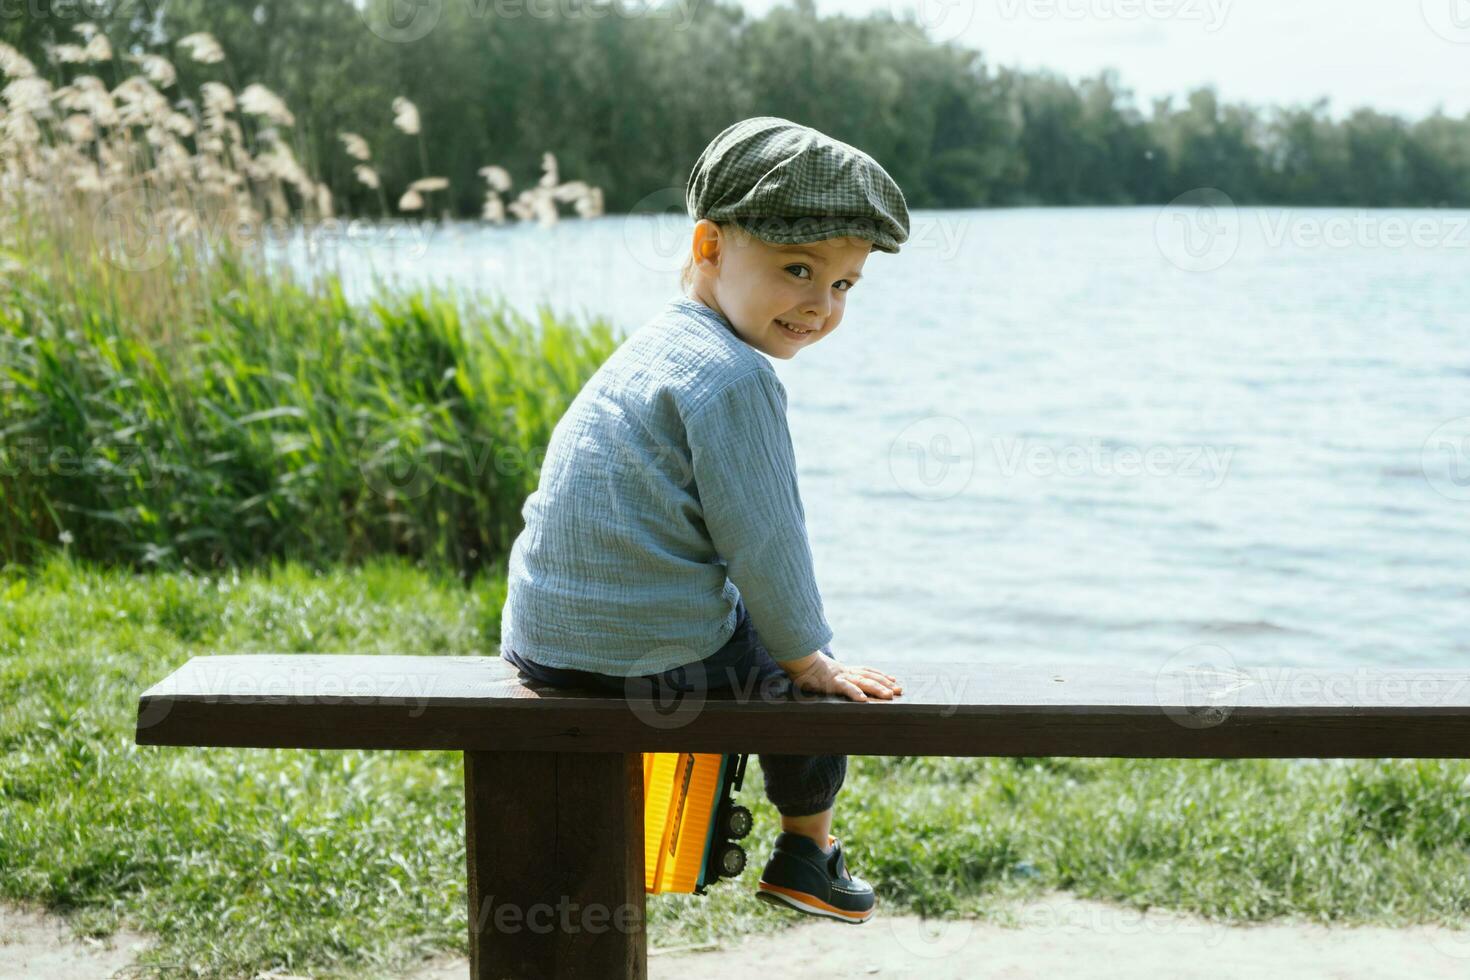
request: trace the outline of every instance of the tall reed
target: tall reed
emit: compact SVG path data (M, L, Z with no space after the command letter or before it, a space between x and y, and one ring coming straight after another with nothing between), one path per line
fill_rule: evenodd
M93 559L212 567L276 556L323 562L386 553L416 556L469 570L503 555L519 526L519 506L532 490L551 429L581 385L619 342L608 322L566 323L544 308L528 318L487 297L436 290L382 295L361 307L348 303L335 276L307 288L226 255L205 266L170 260L157 273L193 281L172 295L168 320L140 316L104 259L76 255L65 283L27 265L9 269L0 296L0 561L27 561L51 543Z
M267 254L264 233L240 233L269 221L304 227L333 217L332 195L296 159L289 134L295 115L260 83L236 92L221 82L204 82L199 101L168 98L177 74L162 55L130 55L141 70L109 90L89 67L114 59L105 35L87 23L76 28L85 45L54 46L55 85L10 45L0 46L0 323L0 562L27 562L55 545L90 559L146 566L220 567L276 557L324 564L392 552L470 572L506 554L554 424L587 377L618 344L607 321L570 324L543 307L527 318L488 297L437 290L400 294L382 288L363 306L348 303L337 275L320 274L303 286ZM541 182L504 206L509 175L487 166L486 220L558 220L557 202L570 202L584 218L600 214L601 192L579 181L561 182L549 152ZM197 63L218 65L226 55L210 35L196 33L178 43ZM443 178L423 176L408 185L399 210L423 209L425 195L448 188ZM349 132L341 141L363 177L382 188L365 141ZM418 133L418 111L402 97L392 110Z

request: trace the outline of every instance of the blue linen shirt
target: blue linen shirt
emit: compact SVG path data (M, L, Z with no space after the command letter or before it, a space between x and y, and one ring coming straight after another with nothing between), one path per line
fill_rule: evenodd
M523 504L524 527L512 545L500 644L538 663L626 677L655 673L703 659L721 648L735 632L737 601L742 599L762 643L776 660L795 660L826 647L833 637L816 584L786 414L786 390L766 357L742 340L723 314L681 295L625 340L585 383L553 430L536 489Z

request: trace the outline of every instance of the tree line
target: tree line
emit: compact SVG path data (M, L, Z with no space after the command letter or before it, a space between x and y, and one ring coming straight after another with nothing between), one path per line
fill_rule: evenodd
M201 81L264 82L296 112L296 153L353 214L379 214L384 196L358 182L339 134L357 132L370 142L384 183L399 188L430 173L448 178L450 209L462 216L480 212L484 165L502 165L521 183L536 181L545 151L555 151L562 175L604 188L607 212L671 209L701 148L725 125L753 114L780 115L815 127L870 153L890 171L914 208L1162 203L1197 187L1219 188L1239 204L1470 207L1470 116L1409 119L1363 107L1334 120L1325 97L1309 103L1263 107L1227 101L1211 87L1140 106L1115 70L1074 81L1053 73L992 66L978 50L927 39L917 25L887 13L822 16L805 0L754 17L727 0L660 6L613 0L424 0L412 6L395 0L122 0L110 7L52 1L23 16L0 20L0 34L59 84L71 76L47 56L52 45L74 41L74 28L87 12L121 52L176 57L180 92L197 91ZM208 66L177 57L167 39L212 32L229 58ZM417 104L423 127L414 139L394 129L391 104L400 95Z

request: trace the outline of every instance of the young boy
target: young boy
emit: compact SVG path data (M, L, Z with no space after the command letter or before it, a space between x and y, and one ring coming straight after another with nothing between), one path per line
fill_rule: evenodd
M590 685L620 691L640 678L677 691L760 688L762 696L787 697L793 688L865 701L901 695L902 685L884 671L838 662L815 579L787 420L785 389L765 355L787 360L833 333L871 250L895 253L908 236L907 205L896 183L870 156L808 127L762 115L725 128L700 154L685 190L688 210L695 223L682 277L683 293L625 341L588 381L553 430L537 489L524 504L525 527L512 546L500 653L530 679L558 686ZM759 755L767 796L781 815L782 829L760 880L757 898L803 912L861 924L875 913L873 888L847 871L840 840L830 833L836 796L845 779L847 756Z

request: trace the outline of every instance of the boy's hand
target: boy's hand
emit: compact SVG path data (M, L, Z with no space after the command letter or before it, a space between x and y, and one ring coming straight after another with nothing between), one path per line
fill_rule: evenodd
M851 700L891 699L902 692L902 686L895 678L875 668L847 665L819 651L799 660L778 662L786 670L795 686L808 693L843 695Z

